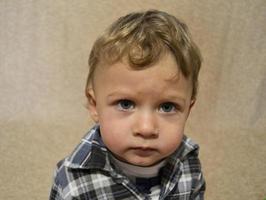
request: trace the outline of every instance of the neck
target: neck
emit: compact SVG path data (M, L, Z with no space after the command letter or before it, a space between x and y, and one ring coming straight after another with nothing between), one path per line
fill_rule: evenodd
M148 178L158 176L160 170L165 164L165 160L162 161L152 166L146 167L133 165L119 160L113 156L112 156L114 163L119 169L121 169L124 174L130 177L137 177Z

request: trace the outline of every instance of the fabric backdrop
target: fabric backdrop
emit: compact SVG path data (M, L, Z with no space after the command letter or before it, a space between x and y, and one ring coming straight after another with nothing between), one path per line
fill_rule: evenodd
M51 185L53 172L56 162L71 152L92 123L85 107L86 101L84 90L88 70L87 61L90 49L97 36L112 22L120 16L129 12L153 8L166 11L182 19L187 23L194 38L203 53L204 61L200 77L200 88L197 103L191 114L186 130L187 134L201 145L200 155L207 184L206 200L263 200L266 196L266 74L266 0L203 0L199 1L187 0L169 0L165 1L143 0L126 1L122 0L99 1L81 0L77 1L65 0L0 0L0 145L0 199L47 199Z

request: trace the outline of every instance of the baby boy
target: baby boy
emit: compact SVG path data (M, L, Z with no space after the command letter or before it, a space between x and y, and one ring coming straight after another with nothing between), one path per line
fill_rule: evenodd
M199 72L201 64L201 57L197 45L193 42L186 25L168 13L155 10L149 10L144 12L132 13L120 18L111 25L95 42L90 55L89 62L90 69L86 87L86 93L88 100L88 107L92 118L95 122L94 126L85 136L72 154L58 163L54 181L50 195L50 200L69 199L98 200L127 199L165 199L200 200L204 199L205 183L201 170L200 162L198 158L198 146L183 134L187 119L196 99Z

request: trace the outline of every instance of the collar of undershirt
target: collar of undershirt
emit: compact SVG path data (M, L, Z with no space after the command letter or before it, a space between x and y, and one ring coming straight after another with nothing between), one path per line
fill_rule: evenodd
M160 169L165 165L166 161L164 160L156 164L156 165L145 167L133 165L119 160L112 155L112 160L113 160L115 165L126 175L129 177L133 177L148 178L154 177L158 176Z

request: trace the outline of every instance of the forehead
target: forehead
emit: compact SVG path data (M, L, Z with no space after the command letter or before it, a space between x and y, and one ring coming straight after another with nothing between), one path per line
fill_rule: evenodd
M99 77L102 78L103 76L108 77L108 75L121 74L126 74L134 76L141 75L146 75L151 77L152 76L156 74L160 74L165 80L169 80L170 81L175 79L180 75L181 71L178 66L176 62L175 57L171 54L173 53L163 53L160 57L160 58L156 63L148 65L149 66L130 66L126 60L125 58L115 63L111 64L106 63L102 63L98 65L95 71L94 78L95 79ZM148 72L150 73L142 73L143 71Z
M134 69L124 62L119 62L109 66L107 65L102 66L97 69L95 74L94 85L95 93L99 92L99 90L110 91L116 91L127 90L130 92L134 92L137 94L148 94L159 95L167 92L172 93L178 91L182 93L186 93L191 90L191 86L190 81L185 78L182 74L172 54L167 54L158 61L158 62L151 66L146 67L141 69Z

